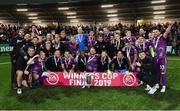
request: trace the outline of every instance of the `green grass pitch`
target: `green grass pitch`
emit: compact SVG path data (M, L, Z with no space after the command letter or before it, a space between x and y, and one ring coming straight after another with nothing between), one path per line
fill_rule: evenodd
M107 109L116 109L127 110L142 109L146 110L147 109L165 109L163 110L169 109L173 109L180 110L180 57L168 57L168 87L166 92L164 93L157 92L153 95L147 95L144 89L144 85L136 88L120 87L99 87L87 89L82 89L79 87L38 87L34 89L24 89L24 93L21 95L17 95L15 90L10 90L10 75L11 67L9 62L10 60L8 56L0 56L0 109L37 109L67 109L71 110L76 109L86 110L91 109L91 110L98 109L96 110Z

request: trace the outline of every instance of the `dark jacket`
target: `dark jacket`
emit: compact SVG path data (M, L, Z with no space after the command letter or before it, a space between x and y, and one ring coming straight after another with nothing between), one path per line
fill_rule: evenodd
M122 50L122 49L124 46L125 45L123 40L119 40L121 41L119 43L115 43L117 42L111 44L111 47L110 52L114 54L115 55L116 55L118 51Z
M116 58L113 59L110 64L110 69L111 71L115 71L124 70L124 69L129 70L129 63L128 59L124 57L123 59L119 60Z
M61 51L61 55L64 55L64 53L67 49L68 51L68 48L64 42L59 42L59 44L60 44L58 48L54 46L56 45L54 43L53 46L54 49L59 49Z
M104 61L100 58L99 57L97 62L98 64L97 71L100 72L105 72L109 69L108 68L109 61L108 56Z
M152 88L160 79L160 74L159 70L158 70L156 65L154 64L153 63L150 58L146 58L148 57L144 58L146 59L140 60L141 67L139 68L141 69L139 73L137 74L137 78L147 84L151 86Z
M18 56L16 64L16 69L19 70L24 71L25 70L27 66L27 62L30 58L30 56L27 56L27 58L23 58L25 57L21 55L19 56Z
M108 46L106 42L104 41L101 42L97 41L97 42L94 46L96 50L97 53L100 54L101 54L102 51L107 51L108 53Z
M153 75L157 75L159 73L155 64L154 65L151 59L146 57L145 59L141 60L140 59L141 69L140 73L143 73Z
M12 57L13 57L17 58L20 54L20 50L23 45L23 42L24 38L19 36L16 36L16 37L12 39L9 45L14 47L13 48L13 49L11 53L10 53ZM19 42L18 43L18 41L19 41Z
M81 57L79 55L78 60L76 64L75 69L75 70L81 72L83 72L87 70L87 65L88 57L87 56Z
M52 56L48 58L45 60L45 67L47 70L54 71L62 71L61 60L60 58L58 62L57 60L57 65L54 58L54 56Z

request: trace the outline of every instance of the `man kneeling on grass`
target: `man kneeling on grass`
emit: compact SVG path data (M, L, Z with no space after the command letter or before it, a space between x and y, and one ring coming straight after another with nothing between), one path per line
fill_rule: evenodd
M29 57L28 61L23 59L24 58L19 59L18 63L19 67L17 71L18 79L17 77L18 85L17 94L21 94L22 92L21 85L24 85L25 87L29 87L28 86L32 88L34 86L38 84L41 84L43 80L47 77L49 73L44 71L47 71L45 67L44 66L45 54L43 51L40 51L38 55L33 56L35 51L36 50L32 47L29 47L28 50L28 56L29 54L28 59ZM24 64L20 64L21 61ZM23 71L24 69L24 73Z
M137 77L139 80L144 82L147 86L145 90L149 91L148 94L154 94L157 90L155 86L156 82L157 84L160 77L160 72L158 72L158 71L155 64L154 65L150 58L146 57L146 53L142 51L140 52L139 53L139 57L140 61L136 63L136 66L140 68L140 72L138 73Z
M20 56L18 57L16 66L17 68L16 72L17 76L17 86L18 86L17 90L17 94L21 94L22 92L21 86L24 81L25 82L24 80L23 82L24 71L26 69L27 65L27 61L34 56L35 52L35 48L33 47L28 47L27 52L27 56Z
M44 52L42 50L41 52L40 50L39 55L36 55L27 62L27 64L30 66L26 68L28 69L24 71L25 76L27 76L26 80L27 79L28 86L32 88L34 86L38 84L41 84L42 82L46 77L42 75L44 71L45 73L46 69L44 66L44 62L45 58L46 57Z

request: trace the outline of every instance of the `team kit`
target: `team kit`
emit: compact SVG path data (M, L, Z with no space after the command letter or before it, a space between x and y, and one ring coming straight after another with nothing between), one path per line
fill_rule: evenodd
M11 61L12 69L11 80L12 88L17 90L17 94L22 94L23 87L29 87L31 88L37 85L42 85L44 80L48 77L48 72L78 73L87 72L95 72L106 73L113 76L113 73L129 72L133 72L137 74L136 76L139 85L146 85L145 89L148 94L154 94L159 88L161 93L163 93L166 91L167 77L167 58L166 53L167 37L172 25L169 25L163 33L159 27L155 27L149 32L148 37L149 38L145 37L145 30L142 28L140 28L138 36L133 36L133 33L127 29L123 34L118 30L111 31L105 28L99 31L90 31L85 34L80 26L77 30L77 33L72 35L72 34L67 37L66 33L63 29L58 35L56 32L51 33L47 33L45 37L38 36L37 30L34 24L32 27L32 32L28 33L25 32L24 29L19 29L18 35L11 40L10 46L13 46L13 50L11 53ZM87 84L91 81L91 76L86 76Z

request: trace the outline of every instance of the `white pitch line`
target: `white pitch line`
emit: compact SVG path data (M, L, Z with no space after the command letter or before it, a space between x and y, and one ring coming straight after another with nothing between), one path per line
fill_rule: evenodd
M2 62L4 63L0 63L0 65L6 65L11 63L9 62Z
M166 60L175 60L179 61L180 59L180 58L178 59L173 58L170 58Z

